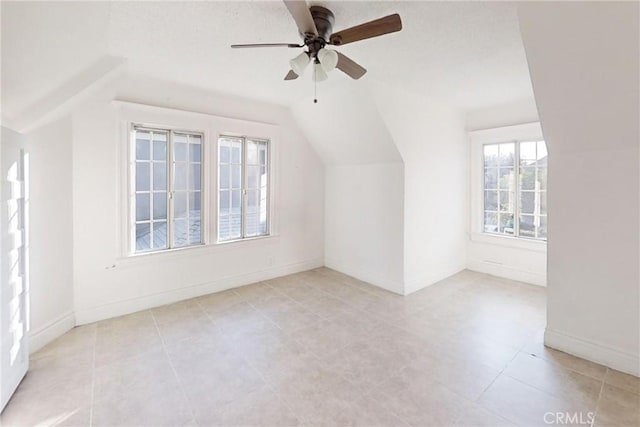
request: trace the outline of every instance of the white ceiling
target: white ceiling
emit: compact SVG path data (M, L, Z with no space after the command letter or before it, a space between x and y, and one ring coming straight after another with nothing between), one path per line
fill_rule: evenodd
M159 2L10 3L2 1L2 107L6 116L16 116L106 55L125 57L132 72L186 84L208 90L236 95L293 107L311 95L314 89L308 74L295 81L284 82L282 78L288 70L288 60L299 51L284 48L231 50L231 43L299 42L297 30L283 3L279 1L235 2ZM336 16L335 31L395 12L401 15L404 27L401 32L344 46L338 49L369 69L368 73L361 81L353 81L337 70L332 72L329 80L318 85L320 95L344 84L351 85L355 89L366 87L366 80L394 86L438 100L467 111L494 106L533 96L514 4L501 2L372 2L314 2L332 9Z

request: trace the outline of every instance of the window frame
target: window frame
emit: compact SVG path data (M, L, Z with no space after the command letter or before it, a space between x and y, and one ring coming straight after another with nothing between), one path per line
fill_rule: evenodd
M206 149L207 141L205 132L200 130L186 130L180 127L162 126L131 122L129 123L128 160L129 165L128 184L130 195L128 203L129 219L129 234L128 253L135 256L199 247L207 244L206 237L206 219L208 214L205 201L205 195L208 190L205 177ZM137 193L136 186L136 133L139 130L150 132L166 132L167 136L166 170L167 178L167 213L166 220L167 234L166 239L167 243L165 248L151 248L147 250L138 251L136 245L136 226L139 221L136 220L136 197ZM173 180L174 152L174 134L189 136L200 136L201 140L200 157L200 243L190 244L183 246L175 246L173 241L174 227L174 210L175 192ZM150 224L153 224L153 188L150 189ZM151 144L150 151L154 152ZM151 157L149 163L154 162ZM154 226L150 226L151 232ZM187 187L186 193L190 192Z
M472 241L546 253L547 240L514 235L509 235L498 233L484 232L484 173L483 150L484 145L514 142L521 142L545 140L543 135L541 126L539 122L529 122L524 124L468 131L468 138L470 145L469 161L470 165L470 186L469 197L470 203L469 226L469 238ZM551 151L547 143L547 151L549 156ZM519 213L521 203L517 203L517 208ZM520 219L514 213L514 218ZM547 197L550 192L547 188ZM521 148L516 144L518 150ZM518 171L520 166L518 161Z
M547 237L542 238L536 237L524 236L520 234L520 226L521 206L522 202L521 195L522 192L520 170L521 172L521 163L520 152L522 143L535 142L537 151L537 143L542 142L546 143L543 138L519 138L511 140L481 143L481 157L483 174L482 185L482 191L483 195L482 202L482 221L481 232L485 234L545 242L547 241ZM514 223L514 234L511 235L500 232L496 232L486 231L485 222L487 209L486 211L484 204L484 195L487 190L484 185L484 172L486 168L484 160L484 148L487 146L499 146L502 144L514 144L514 156L515 160L513 170L515 181L514 186L515 190ZM500 209L501 202L500 197L502 190L500 187L500 175L499 171L502 166L498 165L497 185L496 189L498 197L497 202L497 211L494 212L498 215L498 228L500 223L500 215L502 212ZM535 189L533 190L524 190L525 194L531 192L536 193ZM536 163L535 172L537 178L539 168ZM535 216L535 214L523 214L526 216ZM548 190L538 190L546 193ZM548 214L542 215L547 218ZM538 234L536 229L536 235Z
M271 209L272 175L271 163L272 157L272 148L271 139L267 137L256 137L225 132L219 134L215 142L216 146L216 162L215 166L216 186L216 191L215 198L218 203L221 189L219 180L221 163L219 158L220 146L220 140L223 138L237 138L242 139L241 185L241 236L237 238L233 238L226 240L220 240L219 231L220 223L219 206L216 202L215 219L215 240L216 244L223 244L270 237L272 228L271 219L272 214ZM247 164L247 140L266 143L267 150L267 160L265 165L267 169L266 222L266 233L250 237L246 235L246 225L245 216L247 204L247 175L248 171Z
M117 147L109 167L117 171L118 181L114 183L114 208L118 213L115 217L115 228L119 237L114 261L121 266L134 266L161 259L171 260L175 258L216 254L239 247L251 248L274 244L280 240L279 207L279 170L280 142L283 136L280 125L264 121L255 121L233 118L197 111L152 105L118 99L110 101L117 120L117 130L114 134L118 141ZM134 123L149 128L202 133L204 138L202 170L203 176L203 199L202 210L203 220L201 225L204 236L203 244L156 251L136 252L132 250L131 185L133 176L130 151L131 128ZM217 243L217 198L215 192L218 186L217 165L217 140L222 135L261 135L258 140L268 140L270 145L269 173L269 235ZM106 269L114 268L115 264L110 265Z

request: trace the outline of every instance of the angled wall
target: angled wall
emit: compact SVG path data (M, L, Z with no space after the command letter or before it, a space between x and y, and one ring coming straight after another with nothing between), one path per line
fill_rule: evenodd
M339 81L326 92L321 84L317 105L309 98L295 105L291 110L300 128L322 158L325 166L325 265L398 294L404 294L403 260L404 208L404 167L401 156L367 87L358 81L340 85Z
M639 3L580 3L519 3L519 19L542 126L549 150L548 320L545 341L547 345L636 375L640 373L640 355L639 196L639 116Z
M466 235L468 212L468 148L464 117L461 113L445 104L394 88L373 84L372 89L377 107L404 161L404 293L408 294L430 285L465 268L466 264Z

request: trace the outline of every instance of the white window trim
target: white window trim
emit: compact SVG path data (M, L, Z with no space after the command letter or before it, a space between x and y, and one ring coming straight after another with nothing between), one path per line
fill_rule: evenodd
M118 110L118 151L116 168L120 179L118 185L116 205L118 213L117 217L120 240L118 261L127 263L150 258L183 256L185 252L194 253L202 253L215 252L225 246L232 245L253 246L263 244L263 240L279 240L279 225L277 212L279 143L280 131L278 125L222 117L204 113L153 106L114 99L111 104ZM199 245L135 253L130 237L132 224L130 202L130 186L132 175L130 164L130 136L133 125L180 131L191 131L203 134L203 179L202 184L204 191L202 203L203 219L201 225L203 229L203 243ZM259 135L260 139L268 140L270 157L268 230L270 235L219 242L217 240L217 214L218 210L216 193L218 188L217 175L217 145L220 135Z
M532 239L515 236L510 236L483 232L483 196L484 190L483 145L487 144L528 140L544 140L541 126L539 122L524 124L469 132L468 137L471 145L470 156L471 173L470 192L470 204L471 208L469 229L471 241L480 242L541 252L546 251L547 242L543 240Z

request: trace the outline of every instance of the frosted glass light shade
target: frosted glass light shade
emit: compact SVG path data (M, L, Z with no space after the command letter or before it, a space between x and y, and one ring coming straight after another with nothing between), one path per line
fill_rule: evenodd
M315 63L314 66L314 78L316 82L325 81L328 77L327 73L325 72L321 63Z
M290 60L290 66L293 71L299 76L301 76L306 68L310 61L309 55L305 52L302 53Z
M323 48L318 51L317 57L321 64L324 71L328 72L334 69L338 62L338 55L336 51Z

